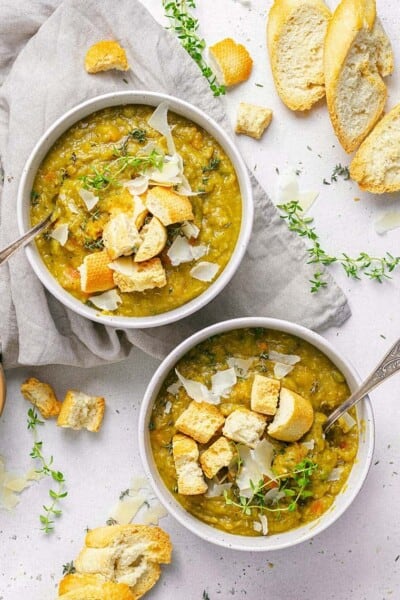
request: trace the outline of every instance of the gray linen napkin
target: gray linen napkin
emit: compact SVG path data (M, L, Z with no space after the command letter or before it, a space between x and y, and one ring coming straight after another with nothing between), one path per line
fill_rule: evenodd
M18 236L15 207L19 179L24 164L37 139L54 120L79 102L99 94L118 90L137 89L166 92L196 104L229 131L222 100L214 98L197 67L171 34L158 25L141 3L133 0L66 0L55 9L58 0L28 2L15 0L11 3L4 2L0 8L0 82L7 70L11 69L0 92L0 154L5 177L1 201L0 248ZM149 330L120 331L87 321L65 308L45 291L31 269L22 251L0 270L0 336L6 368L21 364L39 365L54 363L84 366L119 360L128 355L133 344L160 359L177 343L199 328L217 321L238 316L270 316L292 320L316 330L339 325L351 314L345 298L333 280L315 296L309 290L313 269L306 264L307 256L303 243L286 228L266 194L253 177L255 209L254 230L248 251L238 272L221 295L198 313L176 324ZM127 51L131 70L123 74L114 71L92 76L83 71L83 58L87 47L101 39L118 39Z

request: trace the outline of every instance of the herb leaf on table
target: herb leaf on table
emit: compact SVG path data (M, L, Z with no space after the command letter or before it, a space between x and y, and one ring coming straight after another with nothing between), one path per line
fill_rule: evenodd
M365 252L360 252L358 256L352 257L345 253L342 253L337 256L330 255L322 248L319 236L315 229L313 217L305 216L303 210L298 201L293 201L278 206L282 213L281 218L285 220L290 230L309 241L309 246L307 250L309 255L309 264L319 264L324 266L328 266L335 263L340 265L344 270L348 277L359 280L363 276L381 283L386 279L391 279L391 274L400 264L400 256L393 256L388 252L382 257L374 257ZM327 287L327 282L323 278L323 273L317 270L314 274L314 279L310 280L312 293L316 293L323 287Z
M38 434L37 427L45 424L44 421L40 420L36 411L32 407L28 411L27 429L33 432L34 442L30 455L32 459L37 460L40 464L40 468L36 469L37 473L49 478L57 485L53 486L57 489L50 488L49 493L51 503L47 506L43 504L44 513L40 514L39 519L42 526L41 530L47 534L53 531L55 527L55 518L61 516L62 511L59 507L61 500L65 498L68 493L65 488L65 479L63 473L53 468L53 455L47 460L43 454L43 442L38 440Z
M196 5L195 0L163 0L165 15L170 22L169 28L175 33L180 42L183 47L197 64L203 75L207 80L215 96L225 95L225 86L219 84L214 73L203 57L203 53L206 45L205 40L198 35L199 23L197 19L191 15L188 9L191 8L195 9Z

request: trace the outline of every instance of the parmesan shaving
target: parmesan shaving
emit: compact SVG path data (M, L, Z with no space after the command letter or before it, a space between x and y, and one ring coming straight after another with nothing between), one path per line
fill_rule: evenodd
M50 237L55 240L59 242L61 246L63 246L67 243L69 233L68 224L60 224L62 225L58 225L50 234Z
M342 467L335 467L337 468L333 468L326 480L328 482L332 482L339 481L343 470Z
M132 196L138 196L145 193L147 191L149 182L149 178L145 175L141 175L131 180L123 182L123 187L127 189Z
M167 254L171 262L172 266L177 266L182 263L189 262L196 260L200 258L205 255L208 251L208 247L204 245L193 246L188 242L187 238L182 236L178 235L168 250Z
M253 450L243 445L239 445L239 454L242 461L242 466L236 480L236 483L240 491L240 495L244 496L248 498L252 498L254 493L252 488L251 481L255 486L266 476L275 482L275 477L272 471L272 463L274 455L274 447L268 440L264 439L257 443Z
M261 533L262 531L262 524L259 522L255 521L254 523L253 521L253 529L257 532Z
M199 263L190 270L190 274L192 277L201 281L208 282L212 281L216 275L220 267L217 264L205 261Z
M277 363L274 364L274 375L276 379L281 379L283 378L291 372L294 368L293 366L277 362Z
M309 441L302 442L301 445L308 450L311 451L314 449L315 445L315 440L313 439Z
M374 224L376 232L380 235L382 235L389 231L393 230L400 227L400 212L391 211L384 214L376 220Z
M174 370L189 397L198 402L206 402L214 404L219 403L219 398L218 400L210 394L210 392L206 386L200 382L188 379L179 373L177 369Z
M261 523L262 527L262 533L264 536L268 534L268 521L266 515L259 515L259 519Z
M346 412L338 419L338 425L340 426L344 433L348 433L356 424L355 420L350 414Z
M293 170L291 169L282 173L278 181L277 200L276 204L286 204L292 201L297 201L305 214L308 211L320 194L314 191L300 192L299 189L298 178Z
M233 483L218 484L212 481L209 481L208 485L208 489L205 495L205 497L210 498L221 496L223 496L225 491L231 490L232 484Z
M182 180L181 173L181 163L179 155L175 154L174 156L166 156L163 164L161 169L154 169L149 175L151 183L155 183L158 185L165 185L169 186L172 185L181 184Z
M186 221L182 223L181 229L186 238L190 239L192 238L196 240L200 232L200 229L193 223L188 221Z
M101 310L110 311L116 310L117 308L122 302L121 298L116 290L114 289L95 296L91 296L89 299L91 303Z
M232 387L237 383L237 379L234 367L226 370L220 371L215 374L211 377L211 381L212 385L211 391L212 395L217 396L227 397L231 391Z
M119 501L112 510L110 515L112 519L115 519L120 525L124 525L130 523L134 518L143 504L144 504L146 500L146 496L138 491L130 491L128 496Z
M98 202L99 201L99 197L97 196L92 192L83 188L81 188L78 193L85 205L88 211L91 211Z
M158 525L160 519L168 515L168 513L164 507L157 501L156 501L153 506L150 506L143 515L140 520L142 524L147 525L153 524L154 525Z
M168 116L168 105L166 102L162 102L155 110L151 116L148 120L148 124L155 130L157 131L165 137L167 142L168 151L170 155L176 154L176 150L170 127L168 123L167 114Z
M177 395L179 390L182 386L181 382L178 380L169 386L166 390L169 393L175 396Z
M167 401L165 405L164 412L166 414L170 414L172 407L172 403L169 401Z
M127 276L132 276L134 273L134 265L131 257L121 257L108 264L108 266L110 269Z
M111 517L116 520L119 524L129 524L134 518L136 523L149 524L157 525L160 519L166 516L168 513L155 497L154 493L145 477L135 477L132 481L130 487L111 512Z
M44 475L40 474L37 474L34 469L30 469L26 474L19 476L11 473L6 470L4 459L0 456L0 507L10 511L15 508L20 501L20 496L18 495L31 485L35 480L39 479Z
M72 200L68 202L67 206L71 213L75 214L79 214L79 210L76 206L74 202Z
M235 357L229 357L227 360L227 364L234 369L237 376L242 377L246 377L251 366L255 360L255 356L248 359L243 359Z
M270 351L269 350L268 355L269 360L276 362L279 362L288 365L294 365L298 363L301 359L298 355L293 355L285 354L274 351Z
M285 493L282 491L280 491L278 487L277 487L270 489L264 496L264 500L266 504L272 506L272 505L276 505L279 501L285 497Z

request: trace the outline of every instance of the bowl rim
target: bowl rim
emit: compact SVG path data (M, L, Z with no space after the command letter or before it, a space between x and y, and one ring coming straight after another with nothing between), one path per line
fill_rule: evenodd
M127 104L143 104L155 107L162 102L167 102L171 111L192 120L210 133L222 147L233 164L240 187L242 207L241 228L232 254L223 270L205 291L188 302L171 310L159 314L140 317L101 315L98 311L84 304L62 288L44 264L35 244L26 247L25 252L29 262L37 277L50 293L69 309L93 321L118 328L131 329L157 327L176 322L198 311L216 297L226 286L239 268L247 248L252 231L254 212L253 193L248 170L233 140L222 127L202 110L186 101L168 94L139 90L128 90L102 94L81 102L59 117L44 133L33 148L22 170L17 197L17 221L20 234L23 235L29 227L29 198L34 177L40 164L58 138L74 124L93 113L104 108Z
M153 403L167 374L188 351L211 336L237 329L252 327L260 327L284 332L298 337L313 345L330 359L345 376L348 384L352 391L362 382L355 367L335 349L333 345L317 333L305 327L288 321L266 317L242 317L216 323L197 332L174 348L163 361L152 376L144 395L140 410L138 428L139 450L144 471L160 501L171 515L184 527L199 537L213 544L234 550L263 552L281 550L304 542L325 530L337 520L353 502L364 484L372 462L375 436L375 428L372 406L368 395L356 408L359 423L363 422L364 426L360 428L359 445L356 459L348 479L340 493L336 496L333 505L318 519L291 530L269 537L252 537L226 533L201 521L186 511L175 499L165 485L155 465L151 449L148 426ZM357 459L362 447L364 448L364 459L361 465ZM356 468L356 480L350 488L348 483ZM344 498L343 505L336 508L337 498ZM270 540L275 540L271 546Z

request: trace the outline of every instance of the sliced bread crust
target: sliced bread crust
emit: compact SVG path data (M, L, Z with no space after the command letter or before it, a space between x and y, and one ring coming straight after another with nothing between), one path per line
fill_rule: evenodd
M325 40L324 57L325 84L328 109L334 130L343 148L348 152L356 150L372 129L382 114L387 96L386 86L382 78L393 71L393 54L390 43L376 14L375 0L342 0L331 19Z
M325 95L323 57L323 48L325 35L331 15L329 10L322 0L276 0L269 13L267 28L267 40L273 76L278 93L283 102L292 110L299 111L308 110Z
M377 194L394 192L400 190L400 104L398 104L379 122L357 151L350 166L350 177L357 182L361 189Z

